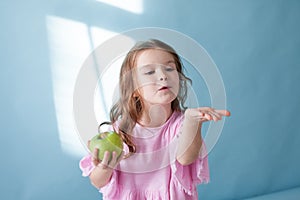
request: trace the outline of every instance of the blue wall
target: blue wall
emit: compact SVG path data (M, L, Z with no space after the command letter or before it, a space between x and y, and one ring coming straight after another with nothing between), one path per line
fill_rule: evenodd
M58 124L59 120L55 106L54 91L54 81L52 65L53 44L49 40L48 20L50 16L81 23L89 27L97 27L118 33L133 28L151 26L174 29L193 38L205 48L214 60L220 71L226 88L228 108L232 113L232 117L226 121L222 134L214 150L210 153L211 183L199 187L201 199L215 200L230 199L241 199L252 196L300 186L300 162L299 158L300 134L299 122L300 118L300 94L298 86L300 85L300 11L300 2L295 0L284 1L263 0L241 1L236 0L186 1L157 0L143 1L143 13L132 13L100 2L89 0L65 1L38 1L33 0L23 1L5 0L0 2L0 56L0 80L1 96L0 100L1 118L1 164L0 199L24 200L45 199L99 199L100 195L90 184L88 179L82 178L78 166L80 155L67 153L61 147L60 130ZM66 60L72 60L76 56L65 53Z

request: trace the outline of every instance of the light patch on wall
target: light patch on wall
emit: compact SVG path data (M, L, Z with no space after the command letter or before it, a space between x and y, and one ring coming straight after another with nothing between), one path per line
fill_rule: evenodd
M127 11L138 14L142 14L143 12L143 0L96 0L96 1L104 3Z
M104 29L93 27L88 27L86 24L71 20L54 16L47 16L46 21L48 37L50 63L52 72L53 88L53 94L56 112L57 122L61 147L64 152L73 156L81 156L87 153L82 143L77 132L73 116L73 93L74 87L78 73L84 61L92 51L96 47L107 39L116 34L116 33ZM97 71L95 68L95 73L97 76ZM99 95L100 101L102 97Z
M119 92L118 88L119 78L120 69L123 61L125 57L125 55L118 58L117 58L113 61L111 63L103 72L100 77L98 81L97 87L95 92L94 105L94 110L97 121L100 125L101 122L109 120L109 113L110 109L119 97Z

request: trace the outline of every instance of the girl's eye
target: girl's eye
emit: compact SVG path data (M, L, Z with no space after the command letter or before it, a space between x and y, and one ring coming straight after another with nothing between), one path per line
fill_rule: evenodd
M145 72L145 75L149 75L154 74L154 70L149 71Z
M164 70L169 71L174 71L176 69L173 67L166 67L166 69Z

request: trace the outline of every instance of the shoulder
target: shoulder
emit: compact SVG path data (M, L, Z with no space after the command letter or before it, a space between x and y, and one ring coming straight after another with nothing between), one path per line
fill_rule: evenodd
M169 137L171 139L179 133L181 129L183 123L184 117L184 113L182 112L174 111L174 112L167 122L165 127L164 128L165 135Z
M170 118L168 124L169 122L170 126L181 126L182 123L184 119L184 112L174 111L174 112Z

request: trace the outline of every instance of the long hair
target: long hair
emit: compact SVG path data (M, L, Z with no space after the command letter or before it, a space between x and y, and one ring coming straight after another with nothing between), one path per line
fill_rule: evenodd
M138 42L127 54L122 64L120 72L119 81L119 90L120 97L118 101L114 104L110 112L110 119L112 123L113 123L119 120L119 132L124 142L129 148L129 155L136 152L136 147L132 139L131 134L134 127L140 118L144 110L143 102L139 96L135 92L135 83L136 81L134 69L136 65L137 58L140 52L151 49L157 49L165 51L169 53L173 56L179 76L180 85L179 92L176 99L171 102L171 107L172 111L182 111L187 108L184 105L187 95L187 81L191 82L191 79L185 76L183 72L183 65L179 56L172 47L161 41L156 39L150 39L150 40Z

